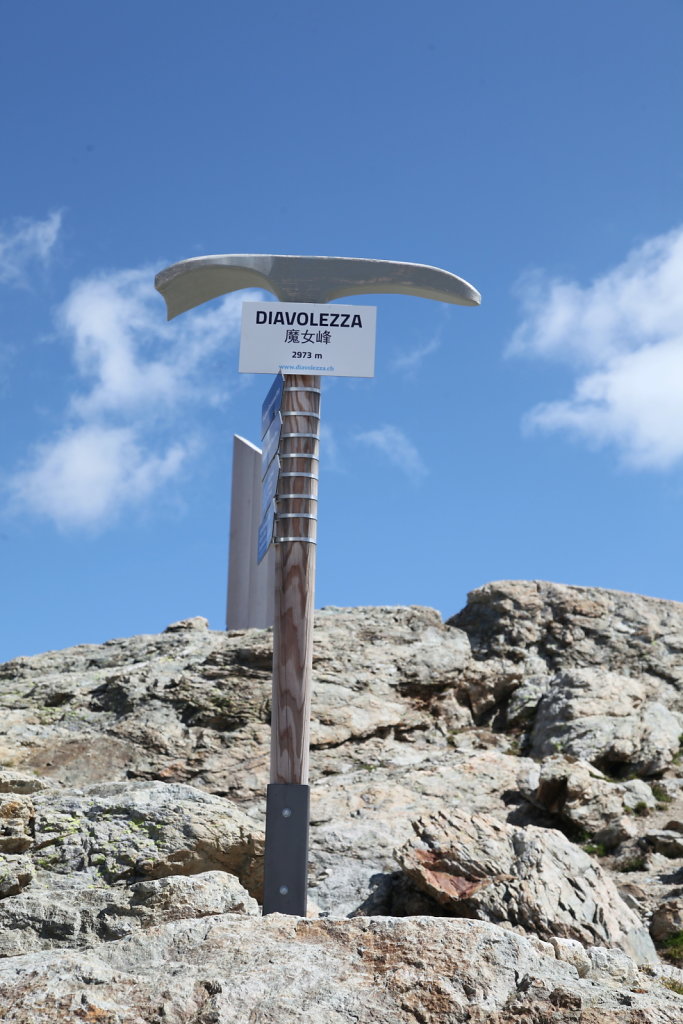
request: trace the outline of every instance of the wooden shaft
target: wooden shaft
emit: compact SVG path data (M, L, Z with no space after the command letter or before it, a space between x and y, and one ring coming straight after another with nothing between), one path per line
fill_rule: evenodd
M317 530L317 514L320 395L320 380L319 376L287 375L285 381L281 410L283 421L280 446L275 556L275 611L273 633L273 678L271 732L271 783L308 784L311 685L312 681L312 642ZM315 436L287 437L292 434Z

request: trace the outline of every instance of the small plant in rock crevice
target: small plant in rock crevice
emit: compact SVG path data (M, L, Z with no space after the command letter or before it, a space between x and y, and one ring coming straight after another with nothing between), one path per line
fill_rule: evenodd
M678 966L683 966L683 930L666 939L660 946L659 951L663 958Z
M608 855L608 851L605 845L601 843L593 843L589 842L582 845L582 849L590 855L598 857L604 857Z
M617 870L626 873L644 870L646 866L646 857L643 855L642 855L629 858L616 865Z
M654 782L650 787L655 798L660 805L665 805L670 803L674 800L668 793L664 787Z
M683 761L683 734L681 734L679 738L679 748L673 759L675 763L678 762Z

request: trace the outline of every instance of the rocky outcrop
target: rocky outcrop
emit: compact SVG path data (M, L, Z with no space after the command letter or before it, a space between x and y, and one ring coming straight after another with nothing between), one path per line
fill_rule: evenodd
M554 754L544 759L532 761L529 770L519 773L518 782L520 791L532 804L556 817L567 826L573 837L590 838L611 850L625 840L637 836L639 829L639 820L657 811L657 803L650 786L642 780L635 779L619 782L610 779L588 762Z
M262 792L267 779L272 649L271 631L209 632L204 619L194 619L172 626L160 636L142 636L15 660L0 667L0 706L4 708L0 732L0 761L67 785L81 785L129 777L186 782L241 800ZM318 751L392 735L403 737L438 726L442 734L472 725L461 673L471 654L465 633L446 627L434 610L415 608L331 609L317 613L314 652L315 697L312 713L312 748Z
M486 660L500 658L505 662L528 663L532 654L543 666L546 674L590 667L642 680L645 698L659 700L673 710L683 711L683 604L621 592L535 581L502 581L488 584L470 593L466 607L447 622L467 632L476 659Z
M33 862L29 856L0 854L0 899L15 895L32 882L34 878Z
M84 948L119 939L166 922L226 914L260 915L258 904L241 885L236 877L223 871L212 871L188 876L175 875L158 879L134 882L127 886L100 888L85 886L75 891L61 888L35 888L0 902L0 957L11 957L26 953L59 948Z
M257 918L269 749L270 631L212 632L201 617L173 624L160 636L135 637L17 660L0 667L0 950L0 1007L8 1021L100 1020L106 1024L205 1024L236 1020L481 1021L668 1022L681 1013L683 974L653 958L652 938L672 963L683 890L683 763L683 605L630 595L543 583L502 582L471 593L467 607L445 625L435 611L422 608L326 609L316 614L312 719L310 881L311 921Z
M0 1013L7 1024L56 1024L60 1021L97 1021L109 1024L240 1024L248 1020L272 1024L299 1021L309 1024L416 1024L507 1024L527 1020L539 1024L679 1024L683 1000L661 983L667 979L637 971L627 957L597 948L582 955L481 922L422 918L308 921L274 915L264 919L219 916L158 926L144 933L84 951L43 953L10 958L0 963Z
M249 891L259 894L262 882L263 834L230 802L184 785L155 782L104 783L79 790L50 791L35 797L35 837L32 853L38 884L57 887L107 886L123 881L220 870L236 875Z
M414 825L416 836L399 852L399 859L410 878L429 895L455 915L507 925L547 940L553 937L576 939L585 945L618 946L639 962L655 961L655 948L641 920L624 904L615 887L595 861L556 830L533 827L517 828L484 815L453 812L420 818Z
M0 878L0 957L61 946L81 946L121 938L136 928L146 928L164 921L232 912L258 913L258 904L247 890L260 897L262 886L263 833L230 802L184 785L156 782L106 783L79 790L44 789L33 794L23 856L5 856ZM28 797L9 794L7 799L29 801Z
M591 762L619 775L629 771L645 777L656 776L672 763L679 751L683 717L680 713L670 711L661 703L644 699L645 687L642 680L591 668L556 674L548 679L546 691L539 699L529 738L529 752L533 757L542 758L559 751Z
M683 933L683 898L679 897L671 899L663 903L655 909L650 922L650 934L655 941L663 942Z

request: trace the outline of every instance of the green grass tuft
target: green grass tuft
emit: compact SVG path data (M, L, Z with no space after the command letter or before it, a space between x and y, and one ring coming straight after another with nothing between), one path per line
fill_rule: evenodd
M646 859L644 855L631 857L616 866L618 870L626 873L644 870L646 866Z
M655 798L660 805L665 805L671 803L673 799L662 786L654 782L650 787Z
M582 849L590 855L598 857L607 857L608 851L605 845L601 843L592 843L588 843L582 844Z
M680 931L664 941L660 949L661 956L670 962L678 966L683 966L683 931Z

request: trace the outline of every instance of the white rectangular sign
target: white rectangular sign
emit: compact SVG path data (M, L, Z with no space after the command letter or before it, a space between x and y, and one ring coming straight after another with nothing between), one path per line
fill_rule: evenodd
M255 302L243 302L239 371L253 373L311 374L325 376L374 377L376 307L330 304Z

